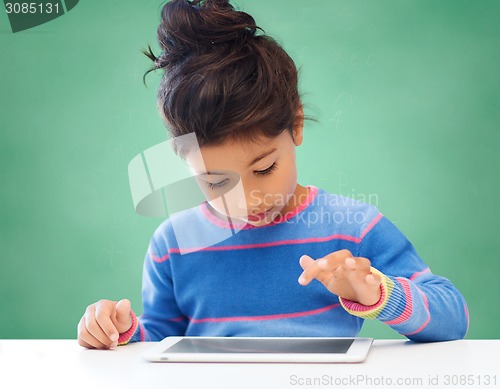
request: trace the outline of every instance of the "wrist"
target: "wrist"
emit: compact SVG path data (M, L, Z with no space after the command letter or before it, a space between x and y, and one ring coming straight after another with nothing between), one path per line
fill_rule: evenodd
M374 304L370 305L364 305L358 302L350 300L340 297L339 299L341 304L346 311L353 315L367 319L375 319L384 308L386 306L389 297L394 287L392 280L376 269L372 267L371 271L381 276L382 280L379 288L380 292L380 296L378 300Z
M367 296L363 296L363 298L357 299L355 301L362 305L369 307L373 306L380 302L382 295L382 289L380 284L376 289L371 295Z

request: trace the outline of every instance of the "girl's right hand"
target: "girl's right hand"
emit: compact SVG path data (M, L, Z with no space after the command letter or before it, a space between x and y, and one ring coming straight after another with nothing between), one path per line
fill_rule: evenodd
M108 349L117 347L117 342L120 334L128 331L132 327L131 304L129 300L125 299L119 301L101 300L94 304L88 306L84 315L81 319L78 325L78 343L82 346L87 348Z

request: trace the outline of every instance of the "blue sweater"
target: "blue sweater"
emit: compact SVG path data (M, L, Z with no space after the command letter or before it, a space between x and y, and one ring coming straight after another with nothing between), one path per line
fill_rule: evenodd
M433 274L403 234L373 206L310 187L308 199L285 218L261 227L229 225L212 215L207 204L179 213L163 222L154 233L145 258L143 278L143 314L136 320L125 341L160 340L167 336L179 335L202 336L357 336L365 319L378 319L410 339L417 341L438 341L464 338L468 328L468 313L464 298L449 280ZM317 280L305 287L300 285L297 280L302 271L298 259L305 254L317 259L340 249L348 249L354 256L369 258L374 269L382 274L381 297L379 302L369 307L340 298L330 292ZM207 242L215 243L207 248Z

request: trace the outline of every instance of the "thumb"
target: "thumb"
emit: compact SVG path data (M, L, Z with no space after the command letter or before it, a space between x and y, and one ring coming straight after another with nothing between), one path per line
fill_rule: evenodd
M116 327L119 333L123 333L130 329L132 325L131 306L131 302L127 299L122 299L116 304L115 309L115 313L114 318L112 318L113 323Z

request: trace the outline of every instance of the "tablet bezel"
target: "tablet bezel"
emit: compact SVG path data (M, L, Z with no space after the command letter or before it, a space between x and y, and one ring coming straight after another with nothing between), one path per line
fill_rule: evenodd
M366 358L374 338L348 337L259 337L259 339L296 339L307 340L330 339L353 339L353 342L346 353L292 353L288 354L282 353L169 353L165 351L176 343L183 339L219 339L224 337L213 337L174 336L168 337L151 347L141 354L142 358L150 362L235 362L266 363L270 362L279 363L356 363L363 362ZM246 339L253 340L257 338L253 337L238 337L238 339Z

